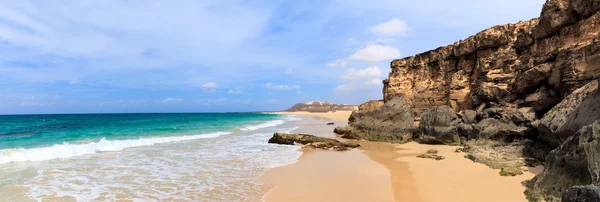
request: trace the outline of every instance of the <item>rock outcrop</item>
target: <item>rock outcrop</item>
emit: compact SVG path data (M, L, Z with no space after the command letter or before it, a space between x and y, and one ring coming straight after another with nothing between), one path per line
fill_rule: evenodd
M513 24L495 26L459 42L409 57L392 61L389 77L384 83L383 94L385 103L397 96L404 96L414 109L415 117L432 107L446 105L451 106L455 111L495 107L510 107L524 112L530 110L529 117L541 117L554 106L577 89L600 76L600 11L598 0L549 0L545 4L540 18Z
M560 201L561 193L576 185L600 185L600 122L597 121L591 125L583 127L574 135L570 137L562 144L547 155L544 171L532 179L528 184L527 194L530 199L535 200L543 199L550 202L555 201Z
M561 198L563 202L593 202L600 201L600 187L592 185L588 185L584 186L575 186L571 188L562 194Z
M418 129L418 138L419 142L423 143L432 144L441 144L456 145L460 144L460 140L457 127L462 121L457 115L455 111L451 108L447 106L440 106L427 109L421 116Z
M370 100L358 106L359 113L360 112L368 112L373 111L378 108L384 104L383 100Z
M530 200L560 201L562 193L576 185L600 185L600 126L597 122L600 118L600 16L600 0L547 0L543 7L541 16L532 20L492 27L456 43L412 56L392 61L389 78L383 81L383 105L375 108L372 103L365 104L364 112L354 112L349 121L351 126L337 130L350 137L392 142L405 142L411 140L409 118L417 118L419 124L414 136L422 140L451 144L445 137L459 137L467 158L494 168L503 169L505 175L517 174L520 167L538 165L545 159L546 169L527 184L527 195ZM584 189L576 186L574 195L570 190L565 196L577 199ZM585 197L594 197L591 189L586 188Z
M309 112L324 112L345 111L352 111L357 110L357 107L352 105L340 104L334 104L329 102L323 101L312 101L310 102L302 103L298 103L293 106L290 108L283 111L290 112L304 111Z
M596 120L600 120L600 92L598 86L598 81L592 81L575 91L550 110L540 121L538 128L540 133L540 137L550 144L557 146L581 128L592 123Z
M344 151L352 148L356 148L360 146L359 144L341 142L337 140L328 138L320 137L312 135L304 134L293 134L279 133L275 133L272 138L268 139L268 143L289 145L300 144L305 145L302 147L306 148L321 149L327 150Z
M404 143L412 140L414 125L414 120L410 106L402 97L395 97L373 111L354 111L351 115L349 119L348 127L336 129L339 134L347 135L351 136L355 139L359 138L374 141L380 141L396 143Z

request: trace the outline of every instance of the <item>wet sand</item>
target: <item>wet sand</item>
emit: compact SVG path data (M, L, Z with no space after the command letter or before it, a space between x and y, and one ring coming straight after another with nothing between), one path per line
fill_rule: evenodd
M447 202L506 201L527 201L523 193L525 187L521 185L522 181L532 178L542 168L532 168L523 175L512 177L505 177L498 174L499 170L492 169L482 164L475 163L463 157L465 153L454 153L454 146L436 145L423 145L412 142L403 145L363 141L359 141L361 149L345 152L321 151L305 151L297 163L272 169L266 172L260 179L264 182L275 186L264 196L265 201L389 201L416 202L432 202L443 201ZM328 137L336 137L332 132L334 126L326 126L322 124L313 124L301 128L299 132ZM423 153L429 149L437 149L446 159L439 161L428 159L415 158L419 154ZM345 122L336 122L336 125L343 125Z

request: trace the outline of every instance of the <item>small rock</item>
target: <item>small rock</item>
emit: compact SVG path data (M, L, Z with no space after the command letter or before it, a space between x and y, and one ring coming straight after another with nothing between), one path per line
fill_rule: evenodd
M438 152L438 150L434 149L430 149L426 152L432 154L437 154Z
M498 173L502 176L514 176L523 174L522 170L519 168L512 167L508 167L506 168L502 168L500 172Z
M438 151L434 149L431 149L424 153L417 156L419 158L426 158L438 160L442 160L446 158L445 157L437 155Z
M326 124L328 125L334 125L334 123L332 122L328 123Z

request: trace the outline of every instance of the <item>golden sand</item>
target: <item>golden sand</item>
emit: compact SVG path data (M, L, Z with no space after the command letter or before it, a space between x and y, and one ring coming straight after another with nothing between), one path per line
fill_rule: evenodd
M505 177L498 174L499 170L492 169L482 164L475 163L463 157L465 153L454 153L454 146L436 145L423 145L412 142L400 145L394 144L360 141L361 149L345 152L321 151L305 151L297 163L272 169L262 176L260 180L275 186L265 197L265 201L391 201L414 202L443 202L516 201L526 201L523 191L526 189L521 185L522 181L533 177L541 168L530 168L531 172L526 172L522 175L513 177ZM323 124L313 124L302 128L302 132L327 137L332 137L333 126L327 126ZM428 159L415 158L419 154L423 153L429 149L437 149L445 159L440 161ZM308 115L319 117L332 117L332 113L317 113L299 112L289 113L285 114ZM351 113L347 112L346 118L336 114L336 120L345 122Z
M308 115L323 118L334 120L336 121L347 122L349 117L352 112L353 111L339 111L323 113L316 113L304 111L299 111L301 112L274 112L278 114L298 115Z

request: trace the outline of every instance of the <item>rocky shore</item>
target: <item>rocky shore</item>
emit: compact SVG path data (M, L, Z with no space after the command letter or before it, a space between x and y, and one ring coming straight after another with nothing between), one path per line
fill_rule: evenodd
M414 141L425 144L461 145L457 152L464 152L466 158L493 168L502 170L501 174L510 176L520 174L523 166L545 165L545 170L533 179L524 183L528 188L525 193L530 201L594 201L599 195L597 190L600 185L600 92L599 86L600 66L600 0L549 0L544 5L540 17L528 21L492 27L464 40L417 55L392 61L389 78L384 81L383 101L375 100L360 105L358 110L352 113L346 126L336 128L335 132L345 138L398 143Z

